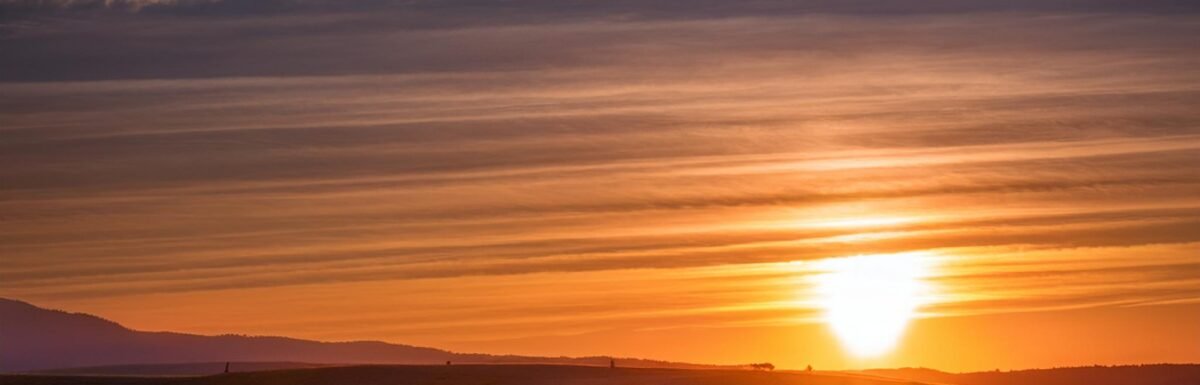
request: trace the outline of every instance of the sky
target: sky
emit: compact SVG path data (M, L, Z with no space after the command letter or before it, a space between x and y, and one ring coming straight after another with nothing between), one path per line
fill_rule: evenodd
M137 329L289 336L330 341L379 340L473 352L548 355L609 355L721 364L769 361L782 368L930 367L958 371L1106 364L1200 362L1200 273L1200 4L1183 1L696 1L587 1L0 0L0 296L103 316Z

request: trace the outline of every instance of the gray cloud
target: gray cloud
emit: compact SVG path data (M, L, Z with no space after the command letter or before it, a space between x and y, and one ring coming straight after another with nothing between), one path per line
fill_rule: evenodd
M612 2L568 3L548 1L512 2L262 1L129 1L21 1L4 3L5 14L53 14L3 23L7 32L0 45L10 59L0 65L0 81L31 81L244 76L285 76L519 70L605 65L634 59L666 66L697 59L695 53L706 52L765 54L810 51L840 54L866 49L912 48L920 41L930 49L1015 49L1036 47L1066 49L1125 49L1131 43L1146 49L1188 39L1194 26L1178 23L1134 27L1083 21L1059 23L1052 19L1100 13L1123 18L1185 16L1200 8L1189 2L1167 1L1040 1L1018 2L969 1L893 2L736 2ZM735 21L749 17L775 21L748 29ZM831 26L823 19L830 17L850 18ZM102 13L75 18L74 12ZM922 18L942 18L930 24ZM995 18L1015 14L1023 17Z

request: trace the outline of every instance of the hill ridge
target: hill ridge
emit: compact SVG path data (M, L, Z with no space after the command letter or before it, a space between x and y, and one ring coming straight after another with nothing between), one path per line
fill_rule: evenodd
M718 368L722 366L602 356L576 357L548 357L454 352L436 348L369 340L347 341L316 341L283 336L223 334L219 335L203 335L164 331L137 331L95 315L42 308L20 300L0 298L0 341L0 372L17 372L70 368L133 365L175 364L205 362L302 362L326 364L439 364L449 361L484 363L517 363L528 362L597 365L608 365L610 359L616 359L626 367Z

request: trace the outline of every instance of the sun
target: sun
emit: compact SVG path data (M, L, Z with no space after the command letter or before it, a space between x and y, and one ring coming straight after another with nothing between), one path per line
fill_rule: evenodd
M929 253L910 253L867 255L821 260L814 263L817 274L813 276L818 303L824 313L824 319L845 348L852 354L859 357L876 357L891 351L901 338L910 321L924 302L930 289L924 279L929 275L929 267L932 259Z

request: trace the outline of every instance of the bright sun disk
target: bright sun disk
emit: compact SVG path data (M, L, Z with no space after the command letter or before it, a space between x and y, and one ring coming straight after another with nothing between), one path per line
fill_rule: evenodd
M825 321L847 350L855 356L872 357L886 353L895 347L910 321L923 303L930 288L923 278L928 277L931 258L929 253L915 252L911 253L867 255L820 260L814 264L818 274L813 277L819 306L824 310Z

